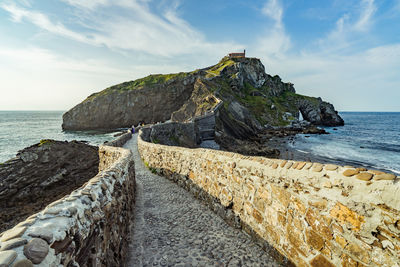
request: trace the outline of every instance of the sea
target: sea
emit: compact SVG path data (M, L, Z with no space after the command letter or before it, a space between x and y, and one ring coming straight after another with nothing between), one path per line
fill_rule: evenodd
M321 162L329 162L341 165L363 166L376 169L389 171L400 175L400 112L339 112L340 116L345 120L345 126L339 127L327 127L323 128L330 134L324 135L311 135L299 134L287 145L305 160L309 159ZM3 162L15 156L18 151L33 144L39 143L41 139L70 140L86 141L91 144L98 145L114 139L115 131L111 132L97 131L63 131L61 127L63 111L0 111L0 162Z
M301 154L301 158L333 163L341 165L361 166L375 169L388 171L396 174L400 174L400 112L340 112L339 115L345 120L345 125L340 127L323 127L330 134L322 135L308 135L302 134L298 135L288 144L291 149Z
M15 157L17 152L24 148L40 142L43 139L53 139L63 141L71 141L73 140L86 141L90 144L95 145L103 144L105 141L109 141L115 139L114 134L120 131L63 131L61 127L62 123L62 114L66 111L0 111L0 163Z

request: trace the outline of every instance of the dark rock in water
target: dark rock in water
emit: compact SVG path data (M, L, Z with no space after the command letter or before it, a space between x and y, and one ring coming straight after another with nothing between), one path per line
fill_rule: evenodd
M26 148L20 151L14 159L7 161L0 165L0 232L11 227L28 216L44 208L45 206L69 193L80 186L98 173L99 156L98 155L98 147L88 145L77 141L67 142L51 140L42 140L40 143Z
M113 135L113 137L118 137L126 133L126 131L122 131L124 132L120 132Z
M302 131L302 133L307 134L329 134L329 133L325 131L326 130L313 126L305 128Z
M320 98L309 98L305 97L298 100L297 104L302 115L304 119L310 122L315 125L332 126L340 126L344 125L343 119L339 116L337 111L336 111L331 103L325 102Z

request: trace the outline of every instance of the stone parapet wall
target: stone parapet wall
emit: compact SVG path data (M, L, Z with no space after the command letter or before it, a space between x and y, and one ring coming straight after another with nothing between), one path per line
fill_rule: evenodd
M127 131L127 132L119 136L119 137L112 141L104 143L106 144L104 145L116 147L122 147L130 138L131 140L132 134L130 130Z
M250 228L245 230L255 233L298 266L400 266L400 190L399 177L381 172L348 166L325 165L318 163L289 161L248 156L227 152L203 149L190 149L181 147L167 146L146 142L139 136L138 145L141 156L147 165L181 184L194 184L213 198L218 200L226 209L232 209L234 215L240 219L241 224Z
M43 210L31 216L11 229L0 234L0 266L33 266L32 262L36 266L124 266L126 256L128 252L128 242L130 227L133 215L135 191L135 181L134 164L131 152L125 149L107 146L100 146L99 151L100 162L99 173L81 187L75 190L70 194L50 204Z

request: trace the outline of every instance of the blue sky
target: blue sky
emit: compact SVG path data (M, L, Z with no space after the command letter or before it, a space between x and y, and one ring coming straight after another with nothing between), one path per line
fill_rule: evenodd
M0 0L0 73L1 87L0 110L67 110L80 102L89 95L117 83L142 77L152 73L167 73L192 70L214 64L227 53L246 49L248 56L260 58L265 65L267 73L280 75L284 81L293 82L298 93L313 96L319 96L332 103L341 111L400 111L400 0L337 0L325 1L303 0L233 0L229 1L215 0L194 1L190 0L40 0Z

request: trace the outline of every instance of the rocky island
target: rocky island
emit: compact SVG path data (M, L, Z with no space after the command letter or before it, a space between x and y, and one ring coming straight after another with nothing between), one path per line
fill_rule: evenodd
M281 127L299 124L299 114L312 125L335 126L343 125L344 122L332 105L318 98L297 94L292 83L284 83L278 75L272 76L266 73L264 66L258 58L233 57L226 56L215 65L190 72L185 72L164 75L160 74L152 75L133 81L126 82L113 86L91 95L63 115L63 122L62 129L67 130L112 129L123 127L128 127L142 123L148 124L170 120L180 122L187 121L196 116L205 114L214 108L219 102L224 102L216 119L216 130L238 139L247 139L265 129L277 126Z

